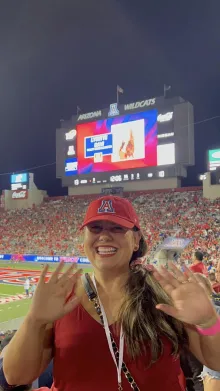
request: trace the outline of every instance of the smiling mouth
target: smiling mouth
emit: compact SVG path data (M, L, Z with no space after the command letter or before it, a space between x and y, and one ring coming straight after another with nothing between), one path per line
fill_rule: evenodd
M100 246L96 248L96 250L97 254L102 255L113 255L117 252L117 248L109 246L110 247L104 247Z

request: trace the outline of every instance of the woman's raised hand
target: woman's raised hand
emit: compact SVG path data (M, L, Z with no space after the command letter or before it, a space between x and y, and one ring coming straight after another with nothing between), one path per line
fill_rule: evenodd
M195 275L187 268L185 266L185 273L183 273L171 262L169 262L170 272L163 267L159 271L152 267L153 274L156 279L172 301L172 305L158 303L157 308L158 309L175 318L185 323L201 326L209 324L210 320L218 318L214 307L204 288L198 282Z
M45 278L48 271L48 265L45 266L42 272L34 295L32 301L28 316L32 318L35 321L43 325L54 322L56 320L61 318L75 308L79 302L79 299L75 296L71 294L73 291L77 281L83 271L79 270L74 273L74 269L77 267L74 264L69 267L67 271L60 276L62 270L65 263L61 262L56 269L52 274L48 282L45 282Z

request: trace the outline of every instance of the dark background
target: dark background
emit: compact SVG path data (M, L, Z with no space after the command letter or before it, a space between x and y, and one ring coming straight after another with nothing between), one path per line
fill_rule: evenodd
M172 86L172 94L182 96L194 105L196 122L220 115L220 0L201 1L193 0L178 1L172 0L148 2L144 0L18 0L0 0L0 173L14 172L41 165L51 165L33 170L37 187L48 190L50 195L57 195L65 193L55 175L55 131L62 119L69 119L76 111L77 104L86 112L105 107L115 101L117 83L124 88L125 92L120 102L130 102L162 95L164 83ZM188 178L184 181L185 185L198 185L198 175L206 170L206 153L207 149L220 147L220 118L196 124L195 129L196 165L188 170ZM0 190L9 185L9 175L0 175Z

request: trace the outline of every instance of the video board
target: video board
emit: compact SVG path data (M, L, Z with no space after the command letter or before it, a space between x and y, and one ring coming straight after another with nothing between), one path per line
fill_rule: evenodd
M16 174L12 174L10 178L11 188L11 190L17 191L15 190L27 190L29 187L29 174L27 173L20 173Z
M220 167L220 149L215 149L213 150L209 150L208 153L208 169L209 171L213 171Z
M171 99L156 98L123 105L111 104L109 109L100 110L84 114L80 114L69 121L62 121L61 128L57 129L56 138L56 165L57 177L62 179L63 186L94 184L130 181L160 178L175 176L181 176L185 169L181 170L180 165L186 166L194 164L194 142L193 109L191 104L179 97Z
M157 110L133 114L91 122L78 124L76 128L76 149L74 145L72 150L77 152L76 156L71 158L67 158L65 164L65 172L67 176L72 175L78 175L102 172L116 171L128 169L140 168L157 165Z

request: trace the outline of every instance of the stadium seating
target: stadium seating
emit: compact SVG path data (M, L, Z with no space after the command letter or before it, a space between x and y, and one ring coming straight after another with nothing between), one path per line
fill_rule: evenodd
M134 203L138 211L141 220L141 224L149 249L149 257L151 258L156 248L167 236L171 236L188 238L192 238L191 244L182 255L182 259L188 260L192 258L192 252L196 249L201 249L207 259L215 261L217 258L217 253L220 246L219 242L220 238L219 226L220 220L220 199L213 201L202 198L202 191L172 192L167 192L144 194L136 198L132 193L130 197Z
M200 249L205 255L205 259L217 261L220 248L220 198L214 201L203 199L201 191L181 191L129 193L125 195L133 204L139 214L142 230L148 246L148 258L153 260L153 255L158 245L168 236L192 238L191 244L182 255L182 259L190 260L195 249ZM0 211L0 254L30 254L72 256L83 255L83 237L79 230L87 205L93 199L92 195L83 197L66 197L54 199L46 199L41 206L26 210ZM0 354L2 340L11 335L12 331L0 332Z
M149 248L148 256L152 256L158 244L167 236L175 236L193 238L192 242L183 255L183 259L190 259L193 249L200 248L210 260L216 260L219 249L220 233L219 229L220 217L220 198L214 201L203 199L201 191L170 191L167 192L131 193L124 195L132 201L140 217L142 229ZM66 197L55 199L48 199L40 206L32 209L7 211L1 212L0 217L0 253L21 254L56 255L68 256L83 255L82 234L79 229L86 207L93 196L83 197Z

